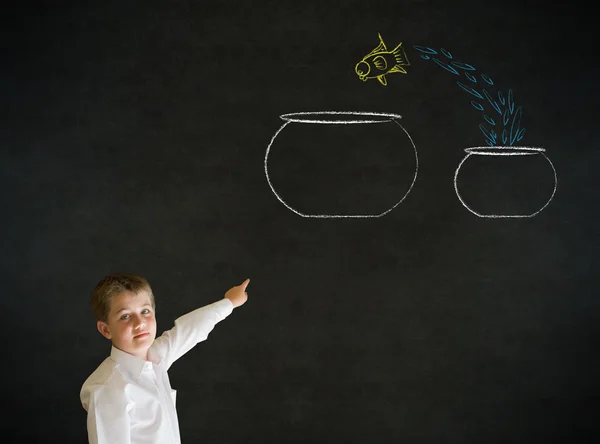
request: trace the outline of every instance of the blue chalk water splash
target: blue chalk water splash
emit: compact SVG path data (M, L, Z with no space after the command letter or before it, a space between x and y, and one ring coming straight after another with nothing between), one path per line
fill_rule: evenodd
M421 58L433 62L451 74L464 78L456 82L461 89L472 96L471 104L474 108L483 113L484 122L479 127L485 138L486 143L490 146L513 146L524 138L525 128L520 128L522 112L521 106L516 107L511 89L507 90L506 97L499 89L496 95L489 92L494 86L492 79L484 74L477 74L475 67L469 64L456 61L450 52L442 48L438 51L424 46L413 45L414 49L421 53Z

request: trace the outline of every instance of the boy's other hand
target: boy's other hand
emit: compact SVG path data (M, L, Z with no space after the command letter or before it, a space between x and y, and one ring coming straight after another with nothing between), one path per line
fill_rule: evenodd
M225 294L225 298L228 298L232 303L234 308L238 307L244 304L247 300L248 296L245 290L251 280L248 277L241 285L235 286L228 290Z

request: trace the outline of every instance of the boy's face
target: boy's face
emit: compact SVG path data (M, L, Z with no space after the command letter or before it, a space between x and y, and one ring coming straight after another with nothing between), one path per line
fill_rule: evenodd
M125 352L145 360L147 356L147 351L154 341L156 334L156 319L150 296L145 290L138 293L124 292L113 298L110 304L110 310L106 323L98 320L97 327L101 334L112 341L115 347Z

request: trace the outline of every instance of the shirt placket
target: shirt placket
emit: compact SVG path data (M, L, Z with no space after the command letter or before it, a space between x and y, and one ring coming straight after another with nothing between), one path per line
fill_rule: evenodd
M166 415L168 423L169 434L173 436L173 442L179 442L178 435L175 431L175 426L173 417L174 411L173 403L170 392L168 394L169 388L164 382L162 373L155 366L149 365L149 373L156 388L162 409L166 410ZM149 361L147 364L151 364Z

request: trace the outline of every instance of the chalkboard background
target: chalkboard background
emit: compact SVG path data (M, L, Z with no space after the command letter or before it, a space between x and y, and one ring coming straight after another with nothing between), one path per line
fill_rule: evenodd
M156 296L159 331L167 330L178 315L221 298L226 290L250 277L249 300L170 369L171 382L177 392L182 441L210 443L472 443L591 442L600 438L599 302L595 274L598 270L598 102L596 26L592 16L573 2L377 1L181 1L23 2L2 12L1 131L2 284L1 313L4 333L2 442L86 442L85 413L78 398L82 382L108 354L111 346L97 331L88 303L92 287L107 273L124 270L148 277ZM266 149L282 123L281 114L311 111L362 111L399 114L418 151L418 175L410 194L388 214L377 218L306 218L284 207L269 187L264 168ZM530 218L479 218L457 199L452 180L466 148L486 145L478 126L483 119L451 74L416 52L413 45L444 49L492 78L505 91L512 89L527 131L521 145L544 148L558 175L556 194L545 210ZM410 62L406 74L390 73L385 87L375 79L360 81L353 66L379 44L379 32L390 50L402 41ZM341 153L333 139L331 153Z

